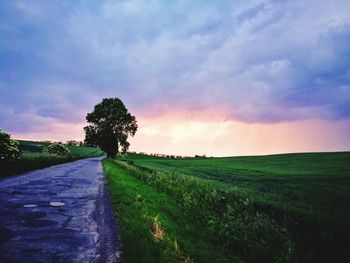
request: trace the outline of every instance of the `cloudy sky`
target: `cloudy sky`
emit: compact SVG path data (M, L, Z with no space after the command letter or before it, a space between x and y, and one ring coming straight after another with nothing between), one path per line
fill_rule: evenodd
M120 97L139 122L139 131L131 141L131 150L161 153L223 155L262 154L286 152L350 150L350 0L276 0L268 1L252 0L180 1L170 0L90 1L2 0L0 5L0 128L10 132L15 138L64 140L84 138L85 115L104 97Z

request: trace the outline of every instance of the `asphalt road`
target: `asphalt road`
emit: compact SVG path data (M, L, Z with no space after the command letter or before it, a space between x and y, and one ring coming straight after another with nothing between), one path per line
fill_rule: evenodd
M105 180L102 169L101 158L90 158L34 171L22 175L7 178L0 181L0 262L47 262L117 262L119 258L119 236L105 184Z

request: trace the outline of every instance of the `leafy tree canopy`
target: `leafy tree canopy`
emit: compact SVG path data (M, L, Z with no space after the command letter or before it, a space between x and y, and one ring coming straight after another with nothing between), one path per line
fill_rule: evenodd
M53 154L64 157L71 157L71 153L69 149L64 145L60 144L52 144L45 146L43 149L43 153L52 154Z
M85 133L85 143L99 147L106 152L108 157L115 157L119 150L124 153L128 150L130 144L127 140L129 135L134 136L138 127L135 116L131 115L126 108L123 102L118 98L104 98L102 102L96 105L93 112L87 114L86 119L88 123L92 123L88 126L84 127Z
M19 159L20 157L20 151L18 146L18 142L12 139L11 138L10 134L9 134L5 132L0 129L0 160L3 159Z

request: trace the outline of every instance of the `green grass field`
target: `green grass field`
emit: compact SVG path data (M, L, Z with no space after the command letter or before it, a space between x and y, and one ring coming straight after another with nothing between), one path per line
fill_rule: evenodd
M61 157L42 153L42 149L47 143L36 142L32 141L23 141L19 141L19 147L21 151L21 158L18 160L4 160L0 161L1 170L0 173L0 177L18 174L24 172L36 169L38 169L54 165L71 161L83 158L99 156L103 155L103 152L99 149L94 147L76 146L67 146L72 154L72 157Z
M213 244L224 249L222 260L230 262L238 258L244 262L326 262L349 262L350 254L348 244L350 244L350 152L338 153L312 153L246 157L206 158L171 159L132 154L120 158L116 161L107 160L104 164L111 189L129 190L128 186L121 186L116 177L123 173L123 180L133 180L138 186L134 186L134 192L130 192L130 198L144 186L148 188L147 192L163 194L179 207L168 206L162 202L162 206L154 206L153 215L167 211L171 211L166 220L175 225L174 229L181 229L184 224L194 229L202 228L204 237L199 238L206 244ZM196 234L181 238L179 243L187 256L197 262L216 262L211 259L206 260L206 255L199 255L201 250L188 240ZM118 213L121 223L121 228L131 229L133 224L123 219L122 213ZM156 202L157 198L151 196L144 202ZM123 194L115 205L118 212L119 202L123 202ZM176 237L176 231L169 227L168 232ZM135 246L126 239L125 247ZM136 207L135 200L129 204ZM182 217L182 223L176 221ZM138 221L136 214L133 221ZM242 202L246 199L247 203Z
M206 232L201 229L202 225L189 223L186 213L184 213L182 205L173 197L168 195L162 191L158 190L135 177L130 175L128 171L117 165L113 161L105 159L103 163L112 198L113 204L116 208L119 223L121 230L123 248L122 263L153 262L191 262L192 258L198 259L205 258L205 262L229 262L223 250L217 247L214 242L210 242Z
M329 220L343 218L350 222L350 152L341 152L339 153L312 153L246 157L169 159L137 155L129 155L128 159L132 160L134 165L160 171L164 171L172 173L189 175L211 180L215 182L220 182L222 187L232 187L248 193L261 203L266 203L282 209L293 210L300 213L328 217Z

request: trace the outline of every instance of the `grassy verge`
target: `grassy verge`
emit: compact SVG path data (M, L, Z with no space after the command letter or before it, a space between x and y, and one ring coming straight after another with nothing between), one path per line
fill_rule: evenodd
M286 231L268 216L262 213L257 213L247 197L232 191L221 191L202 180L186 176L164 174L164 173L141 170L125 162L114 160L104 160L103 163L108 183L121 231L123 246L123 262L266 262L287 262L293 260L293 244Z
M21 150L21 158L18 160L0 160L0 177L3 177L17 174L32 170L37 169L48 167L54 165L72 161L84 158L100 156L104 153L100 149L92 147L76 146L68 146L69 150L71 151L72 157L62 157L54 155L42 153L42 149L45 144L37 142L27 141L19 141L19 146Z
M122 262L190 262L194 259L198 262L229 262L223 251L212 243L208 241L207 233L202 229L201 225L194 222L190 222L184 214L182 205L170 195L158 190L135 177L127 170L123 168L111 160L103 160L104 168L120 228L123 246Z

